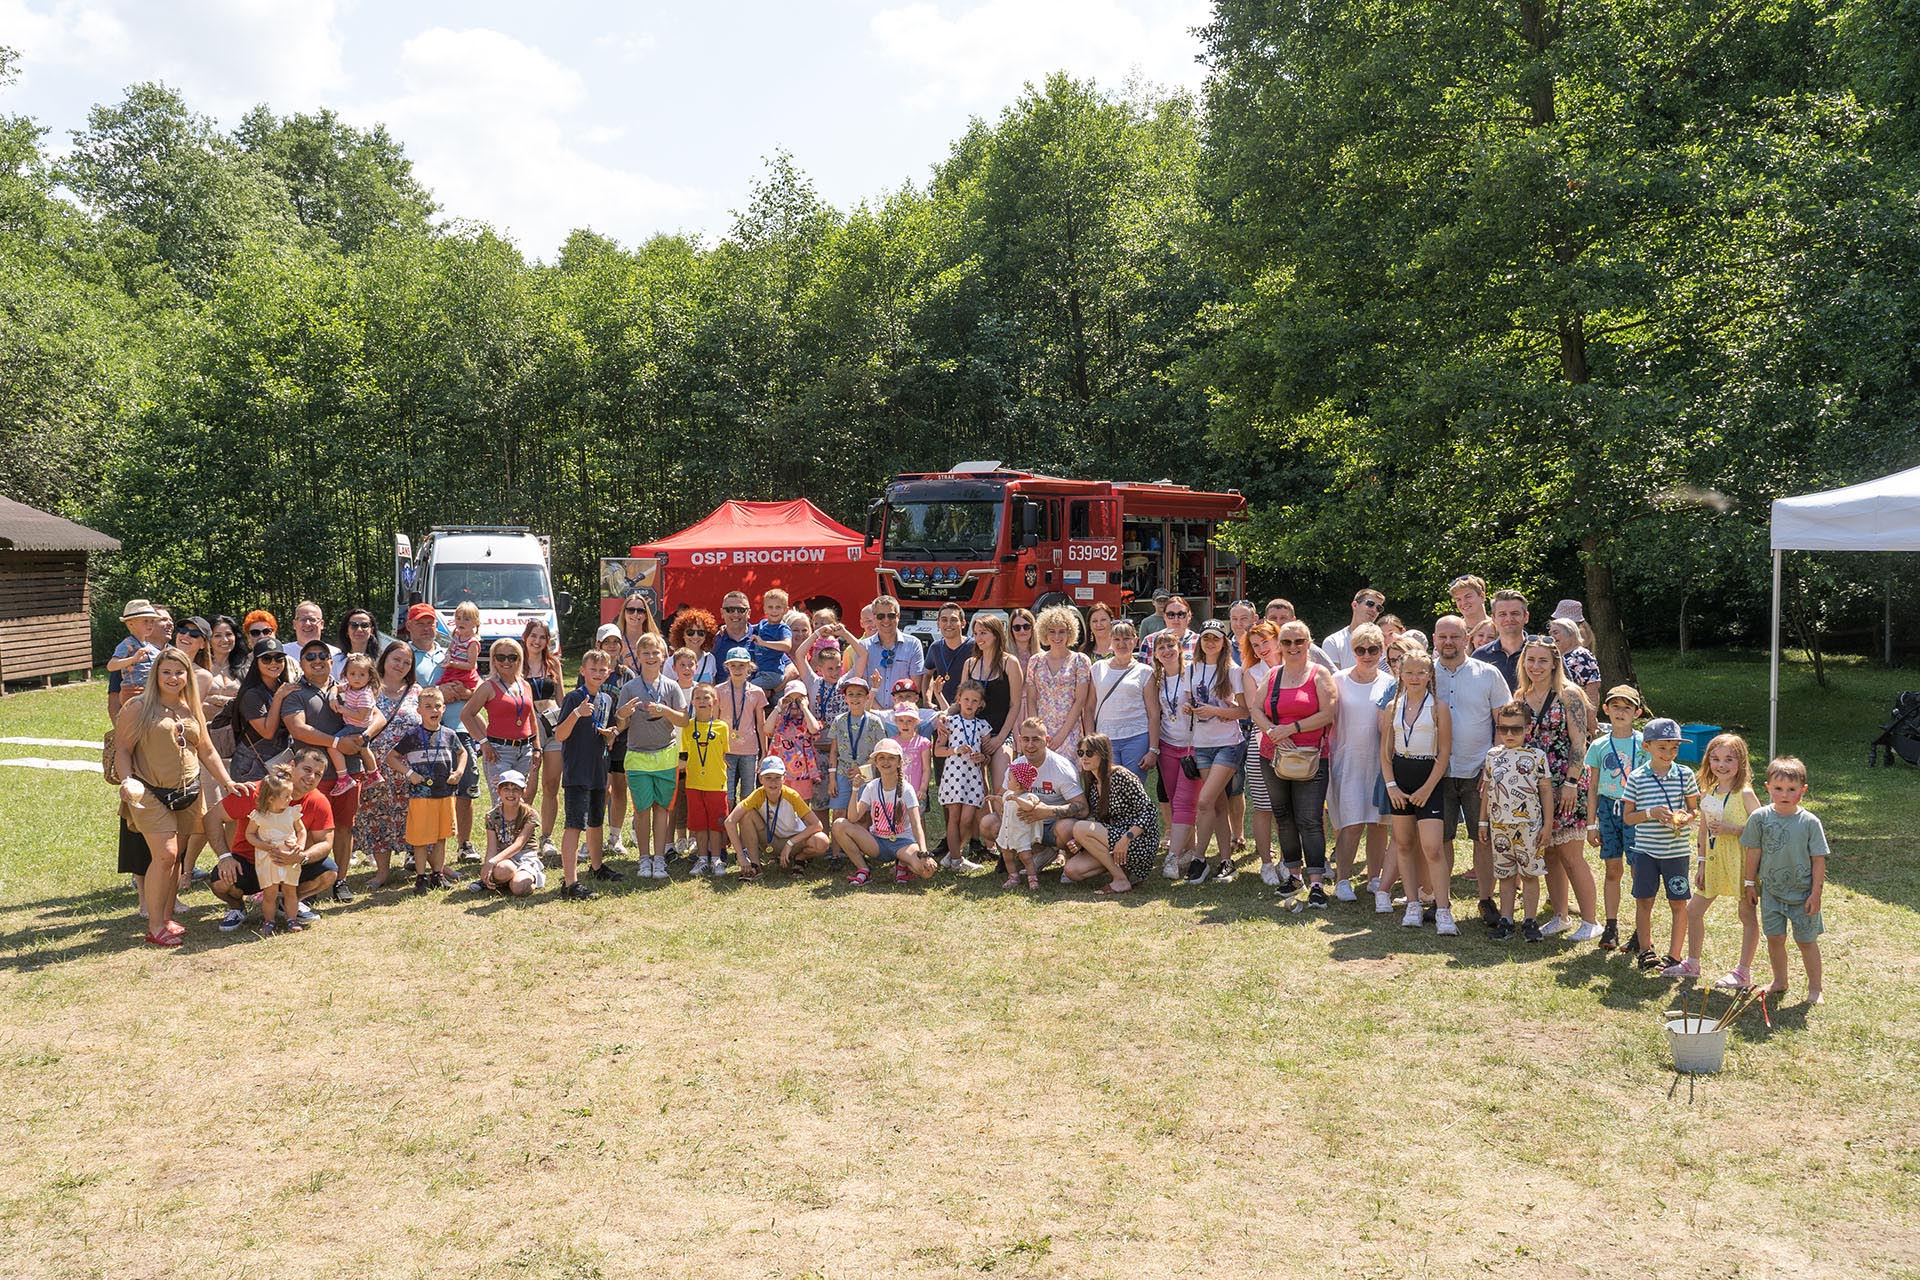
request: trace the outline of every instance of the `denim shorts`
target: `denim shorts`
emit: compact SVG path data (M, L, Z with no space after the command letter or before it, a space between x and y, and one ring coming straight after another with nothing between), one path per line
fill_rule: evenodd
M1635 831L1624 823L1622 799L1602 796L1598 800L1597 823L1600 839L1600 855L1604 861L1619 858L1632 853Z
M871 861L880 862L889 862L896 861L900 851L909 847L915 843L911 836L896 836L892 837L873 835L878 851Z
M1203 776L1211 769L1217 767L1237 767L1242 759L1245 744L1241 741L1226 745L1215 747L1204 747L1196 746L1192 748L1192 755Z
M587 787L563 786L564 816L564 830L589 830L605 827L607 792L605 787Z
M1669 901L1684 901L1691 898L1691 856L1682 854L1664 857L1637 855L1628 860L1632 871L1632 896L1636 899L1651 899L1657 896L1663 886Z
M1821 914L1807 914L1805 898L1797 901L1777 897L1763 890L1760 896L1759 912L1763 935L1770 937L1784 936L1791 924L1793 940L1801 944L1812 943L1825 931Z
M832 794L829 809L845 812L850 806L853 799L853 785L848 776L835 772Z

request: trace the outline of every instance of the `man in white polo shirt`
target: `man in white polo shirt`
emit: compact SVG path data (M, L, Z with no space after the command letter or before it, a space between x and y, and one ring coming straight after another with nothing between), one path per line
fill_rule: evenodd
M1436 694L1450 709L1452 726L1450 760L1442 791L1442 805L1451 872L1453 843L1463 819L1473 840L1474 869L1482 922L1490 928L1499 922L1499 912L1492 897L1495 884L1491 844L1479 826L1479 791L1482 769L1494 737L1494 711L1513 697L1506 679L1494 665L1468 655L1468 630L1462 617L1451 613L1436 621L1433 636L1436 658L1434 680Z

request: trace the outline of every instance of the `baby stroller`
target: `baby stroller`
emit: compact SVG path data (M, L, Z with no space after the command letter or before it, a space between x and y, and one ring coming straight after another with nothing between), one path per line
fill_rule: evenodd
M1920 691L1908 691L1897 695L1888 720L1879 736L1869 744L1868 764L1890 767L1896 756L1910 765L1920 766Z

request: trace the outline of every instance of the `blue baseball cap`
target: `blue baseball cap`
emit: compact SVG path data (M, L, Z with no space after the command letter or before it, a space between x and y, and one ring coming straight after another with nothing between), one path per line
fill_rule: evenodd
M724 664L731 664L735 662L743 662L751 665L755 662L748 649L742 646L735 646L728 650L723 660Z
M1651 720L1642 729L1642 742L1671 741L1678 741L1682 739L1681 729L1677 722L1670 718L1661 717Z

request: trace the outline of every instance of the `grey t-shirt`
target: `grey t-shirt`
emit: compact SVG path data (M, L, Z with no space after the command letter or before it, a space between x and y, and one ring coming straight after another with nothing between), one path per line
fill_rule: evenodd
M1813 858L1830 856L1823 826L1819 819L1804 809L1782 815L1769 804L1757 810L1748 818L1740 838L1742 847L1761 849L1757 872L1760 886L1772 897L1792 902L1804 902L1812 892Z
M648 703L659 703L685 714L689 707L688 697L671 673L663 669L656 680L650 682L638 675L621 685L616 698L617 708L636 698ZM628 752L655 752L678 742L680 729L665 716L649 717L645 712L636 709L625 733Z
M349 728L345 721L332 707L325 689L315 686L303 678L283 704L283 715L298 712L302 717L307 728L331 735L338 735ZM364 772L364 764L359 753L346 754L349 776ZM326 777L335 776L330 763ZM289 745L300 745L290 740Z
M1451 715L1451 746L1448 777L1470 778L1479 772L1493 743L1493 715L1495 710L1511 700L1512 696L1507 680L1495 666L1468 656L1454 672L1437 660L1434 666L1435 693L1449 708Z

